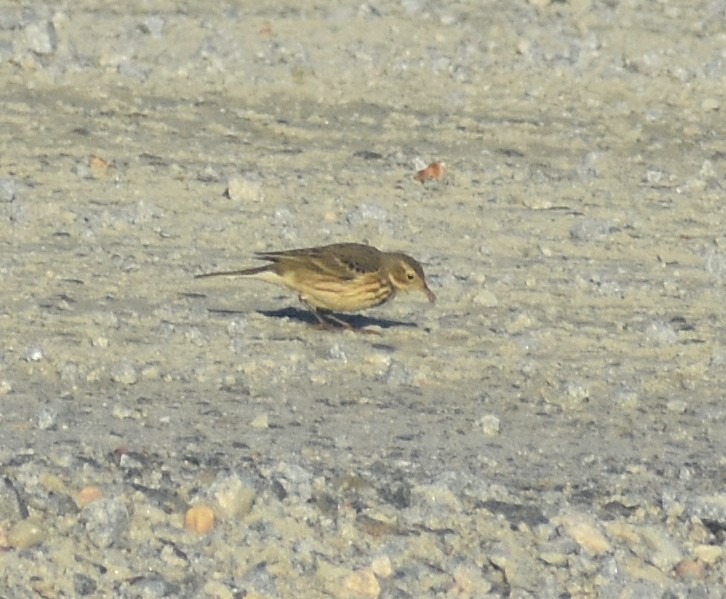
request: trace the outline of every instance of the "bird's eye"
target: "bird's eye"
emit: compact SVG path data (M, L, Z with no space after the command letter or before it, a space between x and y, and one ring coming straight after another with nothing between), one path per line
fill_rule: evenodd
M413 281L415 278L415 274L412 272L408 272L407 274L407 278L409 281Z

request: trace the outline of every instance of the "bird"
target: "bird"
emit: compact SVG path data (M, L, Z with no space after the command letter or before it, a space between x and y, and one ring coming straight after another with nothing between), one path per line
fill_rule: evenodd
M350 323L333 315L332 312L355 312L378 306L394 298L399 292L420 291L433 303L437 297L428 287L422 266L417 260L401 252L385 252L369 245L358 243L336 243L324 246L278 251L257 252L253 256L270 263L260 266L238 270L203 273L194 277L201 278L223 276L238 276L254 278L289 288L297 293L302 304L316 316L320 328L342 327L348 329L355 329Z

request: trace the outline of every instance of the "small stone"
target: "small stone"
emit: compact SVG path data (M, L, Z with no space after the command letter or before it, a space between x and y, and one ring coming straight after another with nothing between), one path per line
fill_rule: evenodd
M360 226L367 221L386 221L389 217L388 211L380 205L372 203L363 203L346 214L346 220L352 225Z
M684 560L677 564L674 570L677 577L681 579L699 579L703 577L705 570L704 564L693 560Z
M76 594L82 596L93 595L97 589L97 583L91 578L77 572L74 576L74 590Z
M617 540L622 540L632 547L635 547L640 541L640 537L637 531L637 527L628 523L618 520L614 520L606 525L607 532L610 537Z
M238 202L256 203L262 201L264 198L260 181L250 176L240 176L229 179L225 194L231 199Z
M651 551L648 561L661 570L668 573L676 564L682 560L683 556L681 551L669 536L663 531L653 526L646 526L639 529L640 535L645 543Z
M552 551L545 551L539 553L538 557L544 562L550 565L557 566L565 566L568 562L568 555L563 553Z
M709 97L702 100L701 107L704 112L718 111L720 107L720 103L718 99L713 97Z
M263 413L258 415L250 422L250 427L257 429L265 429L269 428L269 417L267 413Z
M46 537L46 532L41 523L32 519L25 519L17 522L8 530L6 537L8 545L18 550L22 550L42 543Z
M693 550L694 555L702 562L708 564L714 564L722 558L724 554L724 549L718 545L713 545L703 544L695 547Z
M153 16L147 17L144 21L144 26L147 31L154 37L161 37L165 24L164 19L156 15Z
M676 344L678 340L677 333L669 323L662 321L655 321L650 324L645 333L645 339L649 345L658 346L664 346Z
M140 82L146 81L149 74L149 69L143 64L137 61L128 59L130 60L124 60L118 64L118 73L123 76Z
M56 51L57 45L57 37L55 29L52 22L48 21L44 22L33 22L26 26L24 31L25 39L28 49L37 54L42 55L49 55Z
M491 583L482 577L479 569L472 566L462 566L456 568L452 574L459 591L466 595L479 595L487 593L491 590Z
M417 171L413 178L417 181L423 183L430 180L435 180L442 179L446 171L446 163L442 162L433 162L424 168Z
M161 371L159 365L154 364L144 367L141 372L141 376L143 379L148 381L153 380L158 380L161 375Z
M490 291L486 290L478 290L473 293L470 301L474 304L484 307L493 308L498 306L498 299L496 295Z
M507 332L512 335L519 334L533 328L537 325L535 318L529 313L524 312L516 315L516 317L508 322L504 325Z
M103 498L89 504L81 511L80 520L85 523L85 528L91 542L100 549L106 549L112 546L117 546L123 543L127 536L130 522L130 516L128 510L123 502L116 498Z
M161 550L159 556L166 565L172 568L177 568L184 569L188 564L186 557L182 554L172 545L164 545ZM186 521L185 524L185 529L186 528Z
M112 408L110 413L112 417L121 420L130 419L134 419L138 420L142 417L142 413L139 409L119 404L115 404Z
M393 360L391 362L385 377L387 384L398 387L399 386L410 386L414 384L415 374L413 370L401 362Z
M376 576L382 578L389 578L393 573L393 569L392 564L390 559L387 555L383 555L374 559L371 563L371 569Z
M76 503L81 507L89 504L102 498L103 494L101 490L96 486L86 486L81 489L76 496Z
M6 538L7 543L10 547L14 547L20 551L38 545L44 541L46 536L46 532L40 522L29 518L17 522L8 530Z
M566 534L570 537L581 547L591 555L599 555L611 551L611 545L605 537L596 527L593 521L589 517L584 514L574 512L556 517L553 521L557 525L562 526Z
M44 355L42 349L38 347L31 347L26 350L25 355L25 360L29 362L38 362L44 359Z
M666 404L666 408L669 412L677 414L681 414L685 413L688 407L688 403L682 399L671 399Z
M345 597L355 596L358 597L378 597L381 591L380 585L374 573L371 569L366 568L361 570L355 571L351 573L343 579L341 592L340 596Z
M580 241L589 242L610 236L616 229L612 222L587 218L583 218L575 223L570 230L570 237L575 240Z
M234 593L221 582L212 580L206 582L202 588L202 596L217 599L233 599L240 596ZM250 592L248 591L245 596L245 599L263 599L262 596L255 594L254 591Z
M500 419L496 415L490 414L481 416L476 422L475 426L482 431L485 436L492 437L497 436L500 431Z
M337 360L344 363L348 363L348 358L346 352L341 348L339 344L333 344L330 348L328 352L328 356L332 359Z
M629 578L635 579L641 581L641 584L650 583L664 589L668 587L671 582L670 574L666 574L654 566L644 563L638 559L633 559L623 563L622 570ZM649 596L648 594L641 592L632 596L643 597ZM661 596L660 594L650 596Z
M636 392L629 389L623 389L614 395L614 403L621 409L631 411L637 409L640 403L638 394Z
M22 184L11 178L0 177L0 203L9 203L14 201L17 195L18 191L25 189Z
M433 485L421 485L417 486L412 489L412 494L429 507L445 507L458 512L461 508L459 500L453 492L447 486L431 484Z
M225 475L214 482L210 487L208 491L208 496L213 499L215 511L217 515L224 519L233 519L243 517L251 511L256 495L256 491L251 485L247 484L236 474Z
M205 535L214 527L215 521L214 512L211 507L203 504L199 504L190 508L185 514L184 525L185 529L200 535Z
M542 575L541 569L529 551L511 537L509 539L495 543L488 555L489 561L504 573L508 584L513 588L525 589L532 592L536 590Z
M111 373L111 377L112 381L127 385L135 384L138 380L138 374L135 368L131 364L124 362L115 365Z
M694 515L703 520L710 520L719 523L722 527L726 527L726 493L705 496L698 496L689 501L687 509L690 515Z
M55 429L56 425L57 417L57 413L52 410L44 409L38 414L37 419L37 427L41 430L48 430Z
M0 396L4 396L10 393L13 389L11 384L6 380L1 380L0 383Z

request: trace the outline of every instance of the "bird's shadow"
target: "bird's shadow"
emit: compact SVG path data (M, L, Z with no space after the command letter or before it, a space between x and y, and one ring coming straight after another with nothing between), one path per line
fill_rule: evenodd
M400 327L417 328L416 323L357 315L330 313L334 316L350 324L353 329L362 329L373 326L379 327L385 329ZM270 310L258 310L257 313L272 318L286 318L311 325L315 325L319 324L318 319L308 310L292 307L282 308L284 309ZM210 309L210 312L225 314L237 314L241 312L230 310L216 310ZM346 330L341 326L334 326L335 329Z
M376 326L385 329L397 327L405 327L414 328L417 326L415 323L358 315L343 314L331 312L333 316L340 319L349 324L355 329L360 329L372 326ZM308 310L292 307L275 310L260 310L259 313L269 317L278 318L288 318L313 325L318 324L318 319Z

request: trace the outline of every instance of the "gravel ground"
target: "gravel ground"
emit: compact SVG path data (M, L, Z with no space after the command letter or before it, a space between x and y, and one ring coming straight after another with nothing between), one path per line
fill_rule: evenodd
M391 0L370 4L332 2L204 3L131 0L118 9L85 0L62 4L0 1L0 269L3 299L0 311L0 597L368 598L487 597L716 598L726 596L726 332L726 202L726 33L724 0L523 2ZM359 241L412 254L424 264L437 304L411 294L354 318L379 335L318 331L289 292L255 281L193 279L200 272L253 265L253 252L338 242ZM445 177L420 183L412 176L434 159L445 163Z

